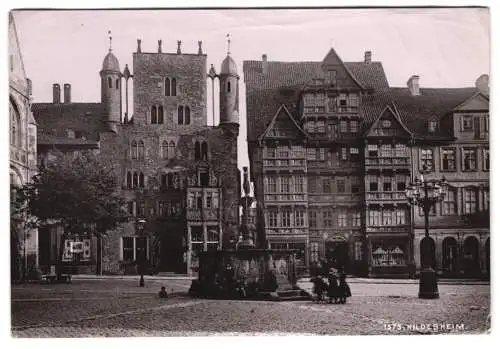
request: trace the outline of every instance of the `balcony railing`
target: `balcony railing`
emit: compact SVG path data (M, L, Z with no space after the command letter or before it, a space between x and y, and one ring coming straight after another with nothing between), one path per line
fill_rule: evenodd
M287 202L294 201L305 201L306 199L306 195L304 194L265 194L264 196L264 200L267 201L283 201Z
M288 167L286 168L293 167L301 167L305 166L305 159L264 159L264 167Z
M409 167L410 165L410 158L408 157L368 157L366 158L365 159L365 166L368 167L378 167L382 166L399 167Z
M401 200L406 201L406 196L404 191L388 191L384 192L366 192L366 200L388 201L398 200L399 201Z
M376 226L372 226L368 225L366 228L367 233L409 233L410 231L410 226L409 221L408 223L400 225L394 225Z

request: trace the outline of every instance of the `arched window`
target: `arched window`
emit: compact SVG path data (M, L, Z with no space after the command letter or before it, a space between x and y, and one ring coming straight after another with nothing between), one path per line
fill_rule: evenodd
M115 84L116 89L119 89L120 83L119 77L118 79L117 77Z
M144 174L141 172L139 175L139 186L140 188L144 188Z
M151 109L151 124L157 124L158 122L157 114L157 110L156 106L152 106Z
M174 141L171 141L169 147L169 155L168 153L169 158L175 158L175 145Z
M137 188L138 186L138 176L137 172L134 172L133 175L133 188Z
M165 96L170 96L171 94L171 90L170 79L168 78L166 78L164 83L165 89Z
M132 187L132 176L130 171L128 171L126 177L126 184L127 188L131 189Z
M112 81L111 77L108 77L108 87L111 88L112 88Z
M208 160L208 144L206 142L202 142L201 149L201 156L203 160Z
M163 124L164 122L163 108L160 104L160 106L158 106L158 124Z
M133 159L137 159L137 142L134 140L131 145L131 158Z
M19 111L16 104L11 100L10 99L9 109L11 126L11 145L13 145L21 147L22 145L22 138L21 134L22 130L21 125L21 120Z
M169 148L168 141L163 141L162 144L162 149L161 147L162 154L162 158L164 159L168 159L169 157Z
M180 125L184 124L184 108L183 106L179 106L178 109L178 124Z
M229 80L227 83L227 92L231 92L231 84Z
M184 110L185 114L184 115L184 120L186 125L189 125L190 123L190 109L187 105Z
M172 96L176 96L176 79L174 78L172 78L171 85L171 94Z
M144 159L144 143L141 139L141 141L139 141L138 146L138 159Z
M201 159L201 147L199 142L197 140L195 143L195 160L197 160Z
M167 187L173 187L173 177L172 173L168 173L167 176Z

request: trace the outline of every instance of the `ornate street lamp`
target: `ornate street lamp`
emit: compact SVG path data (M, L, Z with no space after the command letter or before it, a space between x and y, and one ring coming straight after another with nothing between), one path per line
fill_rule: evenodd
M138 258L139 260L140 278L139 287L144 287L144 264L146 249L146 245L143 246L144 251L141 252L141 256ZM138 235L142 238L144 235L144 229L146 221L146 220L141 218L137 220L136 225L137 223L137 230L139 234Z
M415 178L414 182L409 184L406 189L406 196L410 204L422 208L424 214L425 226L425 236L421 243L422 253L421 267L419 289L419 298L430 299L435 299L439 297L436 274L433 268L433 262L435 257L435 253L433 247L433 240L429 236L429 213L432 207L437 203L443 200L446 195L447 184L444 175L441 180L425 179L423 175L429 171L423 170L419 177Z

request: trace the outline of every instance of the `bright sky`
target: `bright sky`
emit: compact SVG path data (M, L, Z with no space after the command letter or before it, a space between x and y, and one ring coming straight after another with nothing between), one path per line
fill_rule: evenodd
M332 45L344 61L363 61L365 50L371 50L373 61L382 61L390 86L404 86L411 75L418 74L423 87L460 87L473 86L477 77L484 73L489 74L490 62L490 21L487 9L318 9L313 10L190 10L56 11L40 11L18 12L14 14L26 71L33 82L34 102L47 102L52 100L52 83L72 83L72 101L77 102L98 102L100 98L100 83L99 72L109 44L108 30L112 30L114 55L119 59L121 70L127 63L132 70L132 54L136 49L136 38L142 38L142 52L156 52L158 38L163 40L163 52L176 52L176 40L182 40L182 51L188 53L197 53L197 40L203 40L203 50L208 56L208 67L213 64L218 72L227 51L226 33L231 33L231 53L240 70L240 115L239 166L248 165L246 142L246 118L242 66L243 60L260 60L263 53L268 54L268 60L293 61L321 61ZM210 125L212 118L211 107L208 107L208 118Z

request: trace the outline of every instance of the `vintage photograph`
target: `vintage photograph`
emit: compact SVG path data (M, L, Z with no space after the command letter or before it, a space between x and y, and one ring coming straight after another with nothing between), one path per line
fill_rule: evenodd
M333 336L350 335L489 334L491 325L490 278L490 17L489 8L347 8L187 9L11 10L8 15L11 336L17 338L227 336L256 334Z

